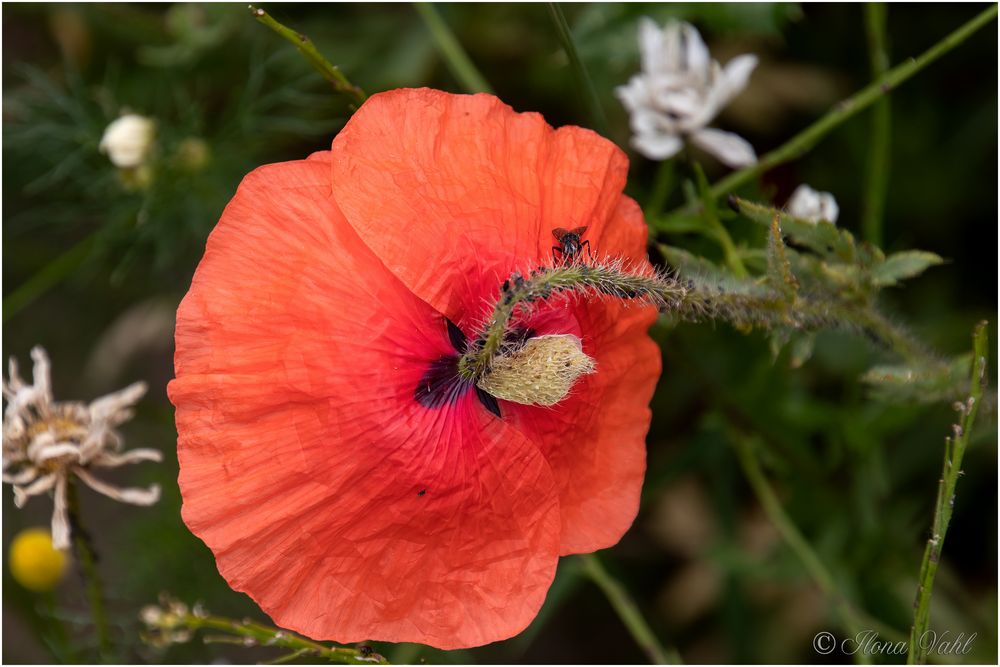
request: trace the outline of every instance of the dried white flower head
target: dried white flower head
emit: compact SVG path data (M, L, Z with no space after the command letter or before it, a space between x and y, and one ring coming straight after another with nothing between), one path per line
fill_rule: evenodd
M564 399L580 376L595 372L595 361L583 352L580 338L570 334L546 335L530 338L523 346L495 358L488 373L477 382L477 386L495 397L523 404L551 406Z
M807 185L803 184L796 189L787 203L786 208L789 214L795 217L809 222L816 223L822 220L832 223L836 223L839 213L839 208L833 194L826 192L819 192Z
M52 491L54 495L54 510L51 529L54 547L65 550L71 544L67 500L68 485L74 475L94 490L118 501L139 505L152 505L161 493L157 484L147 489L118 488L96 478L92 473L93 468L109 468L142 461L161 461L161 452L151 449L138 449L122 452L123 441L115 428L132 417L131 407L146 392L146 384L139 382L85 405L79 402L55 402L51 390L49 358L40 346L30 351L34 363L32 384L26 384L19 376L16 359L10 359L8 380L1 385L7 404L3 416L2 481L13 485L15 506L21 507L30 496Z
M671 22L661 29L651 18L643 17L639 25L639 41L642 71L632 77L627 85L618 87L615 92L630 114L633 147L650 159L665 160L679 152L685 141L689 141L735 169L756 162L756 153L750 144L736 134L706 127L724 106L745 87L759 60L752 54L741 55L729 61L724 68L712 58L698 31L689 23Z
M125 114L109 124L105 130L99 145L101 152L106 153L113 164L117 167L125 169L131 169L139 167L145 162L152 148L155 132L155 124L153 120L136 114Z

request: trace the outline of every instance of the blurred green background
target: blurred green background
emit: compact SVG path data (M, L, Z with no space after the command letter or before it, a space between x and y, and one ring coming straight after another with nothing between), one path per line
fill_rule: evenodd
M217 573L211 554L180 522L174 426L164 387L172 375L172 319L212 228L243 175L260 164L297 158L327 147L351 110L288 44L249 17L244 4L3 5L3 353L27 363L30 346L41 343L51 352L56 399L90 399L141 378L151 390L124 431L128 445L160 448L166 462L109 470L108 479L135 485L160 482L165 496L153 509L124 506L85 490L82 511L99 551L120 661L253 662L277 656L273 651L192 642L161 650L142 645L136 613L163 591L231 617L265 618L245 596L231 591ZM767 338L718 325L660 325L652 332L663 348L664 372L654 399L647 478L640 517L619 545L604 555L609 568L629 588L659 637L689 662L822 662L849 659L815 654L811 638L823 629L845 637L832 608L759 507L738 466L732 438L757 438L763 462L789 515L816 550L846 596L888 626L908 632L920 558L930 523L943 446L953 415L949 406L877 402L857 378L885 356L859 338L823 333L811 361L793 370L787 350L774 359ZM949 261L883 296L884 308L945 356L968 352L974 323L987 318L996 341L997 149L997 35L995 22L893 93L890 170L884 230L885 250L916 248L937 252ZM748 88L716 123L749 139L761 154L777 146L871 78L861 5L772 4L563 5L574 37L609 120L611 138L627 149L628 119L612 92L637 70L636 20L643 15L694 21L719 61L750 51L762 58ZM498 95L517 110L540 110L551 124L590 124L586 105L544 4L441 5L437 9ZM997 481L995 400L980 418L967 458L934 598L932 628L978 635L965 661L997 662ZM462 93L419 13L410 5L266 5L276 18L309 35L323 53L370 93L401 86L430 86ZM479 649L450 653L375 645L389 657L431 662L640 663L645 659L596 587L565 559L542 614L522 636ZM74 571L49 598L22 589L3 568L3 661L94 660L85 599ZM836 130L808 155L768 173L743 194L780 205L802 181L838 196L842 226L858 233L870 123L865 112ZM892 63L921 52L982 9L982 5L928 4L888 7L889 52ZM125 181L97 147L105 126L126 109L155 119L158 131L149 185ZM48 524L52 501L35 497L20 511L3 488L3 549L23 527ZM629 192L643 202L658 166L632 152ZM699 240L673 234L661 240L700 252ZM710 179L726 172L705 160Z

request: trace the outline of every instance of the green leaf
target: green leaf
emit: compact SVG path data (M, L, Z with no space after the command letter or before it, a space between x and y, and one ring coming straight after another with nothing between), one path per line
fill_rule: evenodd
M861 380L870 386L873 398L892 402L923 403L933 403L948 400L956 400L964 396L968 391L971 356L967 354L953 359L950 363L932 366L908 365L884 365L873 367L862 376Z
M851 263L857 260L857 247L853 236L848 232L827 221L812 222L791 216L778 209L732 196L728 201L732 208L749 219L763 225L770 227L774 218L778 216L783 233L795 243L804 246L826 258Z
M935 253L915 250L892 253L882 262L872 269L872 283L879 287L896 285L902 280L917 276L930 267L943 263L943 259Z

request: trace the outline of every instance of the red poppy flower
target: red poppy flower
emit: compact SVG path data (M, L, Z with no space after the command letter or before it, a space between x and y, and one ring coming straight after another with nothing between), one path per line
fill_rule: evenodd
M645 268L646 227L636 202L622 195L628 160L612 143L581 127L550 128L537 113L517 113L490 95L462 96L420 88L378 94L362 106L326 151L300 161L263 166L247 176L221 217L177 315L175 374L168 391L175 406L184 521L214 551L220 571L234 589L246 592L280 625L315 637L347 643L370 639L419 642L447 649L485 644L517 634L533 619L544 599L560 555L593 551L617 543L637 513L645 461L644 440L650 416L647 406L660 370L659 351L647 334L656 309L624 305L610 298L542 303L521 321L521 336L573 333L598 370L580 378L570 395L552 408L499 401L456 375L456 356L487 315L502 283L513 273L552 263L553 229L582 227L596 257L619 257Z

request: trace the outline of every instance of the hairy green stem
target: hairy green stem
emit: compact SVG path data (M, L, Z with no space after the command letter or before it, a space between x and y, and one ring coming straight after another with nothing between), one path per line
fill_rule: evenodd
M600 101L598 93L589 74L578 53L567 21L559 3L549 2L548 7L550 15L554 24L564 51L568 57L584 99L590 110L591 118L596 130L605 136L609 135L607 119Z
M931 596L942 550L954 508L956 486L962 473L962 463L983 394L986 381L988 346L987 322L980 322L973 333L973 352L970 395L965 402L956 403L956 408L960 414L959 423L953 426L953 434L945 439L943 470L939 480L930 537L927 542L922 558L914 607L914 618L909 639L908 664L926 664L930 646L925 637L929 628Z
M688 284L688 291L674 312L683 319L690 321L703 321L711 319L723 319L739 329L787 327L802 331L815 331L823 329L841 329L861 335L908 361L931 367L942 365L926 347L904 328L892 321L877 310L873 304L841 301L833 295L805 296L800 293L792 299L772 288L760 286L748 291L724 290L713 293L708 289Z
M647 655L653 664L680 664L681 661L676 651L666 651L641 614L638 607L624 586L608 573L595 553L579 555L583 570L603 592L635 641Z
M429 30L438 49L452 73L468 93L494 92L485 78L476 67L456 37L433 4L425 2L416 2L414 6Z
M249 10L254 18L294 45L310 64L317 71L331 84L336 92L346 95L352 99L355 104L359 106L367 99L367 95L361 88L350 81L339 68L328 61L318 50L312 41L306 36L280 23L264 10L249 4Z
M918 57L909 59L893 68L873 83L835 105L833 109L778 148L764 155L753 165L732 173L712 186L711 193L714 198L718 198L745 184L760 174L803 155L831 131L872 104L967 39L997 16L998 5L992 4L975 17L945 37Z
M701 168L701 165L695 162L692 167L698 186L698 192L701 196L702 206L704 206L704 213L703 218L708 225L708 231L722 249L722 255L729 269L740 278L745 278L749 275L746 268L733 240L715 209L715 201L708 186L708 180L705 176L705 170Z
M72 533L71 538L84 583L91 610L101 660L106 663L111 660L112 643L110 637L102 584L96 565L96 556L89 538L81 523L78 497L75 484L70 479L67 483L67 509Z
M674 279L658 275L640 275L627 272L618 263L590 265L578 261L566 264L536 269L526 278L516 272L503 285L492 316L473 344L459 359L458 372L466 379L477 381L487 373L494 358L502 352L512 319L520 306L540 300L547 300L554 295L576 293L584 295L593 294L608 295L623 299L644 299L658 307L679 306L687 290Z
M872 110L867 163L866 167L867 175L863 200L862 219L863 238L874 245L881 246L884 210L889 176L889 157L891 126L891 115L890 98L886 95L876 102ZM886 20L887 8L886 3L869 3L863 5L870 63L873 79L877 80L888 71L890 64L888 53Z

